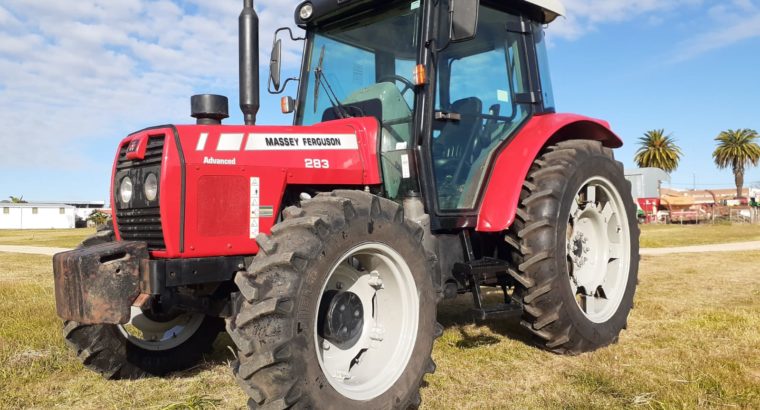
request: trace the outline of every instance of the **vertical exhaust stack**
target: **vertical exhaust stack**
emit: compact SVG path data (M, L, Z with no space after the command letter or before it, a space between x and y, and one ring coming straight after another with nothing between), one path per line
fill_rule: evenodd
M260 107L259 82L259 22L258 17L253 7L253 0L244 0L244 7L239 18L239 45L240 107L244 117L245 125L255 125L256 121L256 116Z

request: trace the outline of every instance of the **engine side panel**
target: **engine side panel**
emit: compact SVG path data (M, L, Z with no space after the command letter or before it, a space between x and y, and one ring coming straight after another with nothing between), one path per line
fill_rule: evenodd
M504 149L498 155L485 190L477 223L477 232L498 232L508 229L514 221L523 183L533 162L547 145L570 139L587 139L601 141L606 147L617 148L622 146L623 142L610 128L607 122L587 117L570 114L548 114L533 117Z
M184 126L178 128L185 154L187 186L184 224L185 248L183 254L170 257L199 257L252 254L259 251L254 238L261 232L268 233L278 217L285 188L289 185L376 185L382 182L377 161L377 122L373 119L352 119L325 123L309 127Z

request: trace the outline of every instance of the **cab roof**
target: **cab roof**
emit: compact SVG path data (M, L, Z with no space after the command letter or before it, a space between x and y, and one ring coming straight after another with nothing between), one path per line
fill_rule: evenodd
M541 8L544 12L545 21L548 23L553 21L559 16L564 16L566 12L566 9L563 3L559 0L524 0L525 2L533 4Z
M337 15L343 15L350 10L359 10L365 13L369 12L379 5L381 6L395 1L381 0L307 0L302 2L296 7L295 14L295 21L298 26L305 29L307 25L311 24L316 21L321 21L325 18L329 19ZM535 16L539 22L547 24L555 20L557 17L565 15L566 10L561 0L520 0L518 3L513 0L508 1L502 0L486 0L491 3L497 3L504 2L510 5L528 7L541 14ZM300 18L299 13L300 9L307 4L311 5L313 9L313 17L308 20L304 20Z

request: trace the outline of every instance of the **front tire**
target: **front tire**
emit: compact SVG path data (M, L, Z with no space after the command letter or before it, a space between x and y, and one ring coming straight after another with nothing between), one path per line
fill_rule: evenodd
M162 376L175 371L184 370L196 365L202 360L203 354L211 351L214 342L220 332L224 330L224 323L223 319L198 313L184 313L178 312L169 316L157 317L133 307L131 321L129 325L86 325L71 321L64 321L63 333L66 343L76 354L85 367L99 373L107 379L137 379L150 376ZM115 241L114 231L111 225L86 238L77 248L87 247Z
M559 354L578 354L594 350L616 342L622 329L626 328L628 314L632 307L637 280L639 256L639 230L629 181L625 181L622 164L615 161L611 150L596 141L572 140L553 145L536 161L525 182L516 221L506 240L513 248L513 259L518 265L520 284L516 289L524 307L523 324L535 337L536 343L541 347Z
M438 295L433 286L435 259L421 244L423 231L420 227L404 219L402 208L396 203L358 191L337 191L302 202L302 208L291 207L285 210L285 221L273 227L271 236L260 235L257 240L261 249L248 270L236 278L240 293L233 318L228 322L228 331L238 348L239 358L232 366L236 379L250 397L250 408L405 408L420 405L419 387L423 377L435 369L431 356L433 342L442 330L435 320Z

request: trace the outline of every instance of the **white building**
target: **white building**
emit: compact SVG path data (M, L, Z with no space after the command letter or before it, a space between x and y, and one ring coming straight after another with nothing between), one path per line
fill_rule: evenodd
M42 203L56 205L70 205L76 207L75 214L79 220L86 221L93 211L100 210L106 210L105 201L53 201L41 200L38 202Z
M632 195L635 202L641 199L659 199L661 195L660 190L662 182L670 182L670 176L664 171L658 168L639 168L637 169L629 169L625 170L625 178L631 182L632 188Z
M0 203L0 229L68 229L75 228L76 208L70 205L39 203Z

